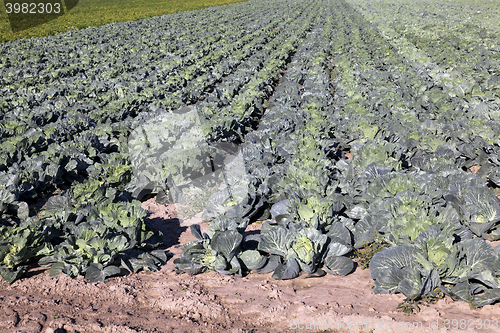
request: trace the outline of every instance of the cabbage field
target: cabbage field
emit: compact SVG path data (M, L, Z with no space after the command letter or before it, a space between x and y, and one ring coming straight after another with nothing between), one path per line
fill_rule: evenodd
M20 279L32 264L50 268L50 275L83 276L94 283L115 275L158 269L169 260L160 232L153 228L140 202L155 197L158 203L174 204L187 220L196 214L211 223L205 234L196 223L190 229L197 240L182 245L182 256L173 260L179 272L197 274L210 271L239 276L251 273L269 273L279 281L300 276L347 275L360 268L356 254L379 247L369 264L375 293L402 293L410 300L443 294L477 308L500 300L500 248L489 243L500 238L500 5L495 1L375 0L251 0L241 3L68 32L49 37L0 43L0 274L8 284ZM248 224L262 223L260 233L245 233Z

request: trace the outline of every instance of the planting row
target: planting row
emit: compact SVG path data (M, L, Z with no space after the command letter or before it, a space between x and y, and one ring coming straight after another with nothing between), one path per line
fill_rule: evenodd
M198 113L212 132L211 137L223 138L225 133L237 131L240 137L257 124L260 114L257 107L272 93L281 73L315 19L320 4L289 2L289 11L277 11L260 1L234 11L233 7L206 10L194 16L207 22L218 16L232 16L244 22L241 26L237 20L229 22L240 27L224 28L224 21L217 29L222 37L212 43L206 33L207 29L199 29L199 35L182 34L178 40L178 62L158 59L155 65L162 68L145 76L137 57L123 57L119 62L130 65L130 74L120 73L114 78L107 77L105 67L115 66L105 59L79 74L71 72L34 85L47 89L52 85L56 91L52 96L44 96L43 106L37 107L35 99L23 100L26 83L16 90L9 84L2 87L7 96L3 104L3 120L1 189L2 229L1 250L2 274L7 281L12 282L23 274L29 262L38 259L40 265L51 266L51 274L63 273L72 276L85 273L89 280L98 281L121 271L119 267L133 272L142 269L154 270L166 260L165 253L155 250L161 243L160 235L150 227L137 200L150 195L151 188L137 181L142 177L134 177L138 155L128 155L131 147L134 154L141 150L128 138L132 131L165 112L202 100L211 92L213 106L220 107L213 99L222 89L235 92L225 100L228 106L225 112ZM77 32L73 39L66 35L31 41L45 46L50 53L52 39L63 38L92 46L95 29ZM27 41L12 42L2 51L11 54L27 54L25 62L18 67L31 64L30 45ZM137 24L123 23L97 30L97 34L109 34L108 29L125 34L124 27ZM160 26L164 20L172 23L184 18L189 26L192 12L180 16L155 19ZM111 58L118 55L116 38L110 38L105 48ZM146 41L133 37L127 42L137 41L136 45L129 44L134 55ZM46 203L39 213L29 209L38 199ZM113 90L99 90L99 85L92 85L90 79L96 79ZM78 89L91 89L89 94L67 97ZM191 35L187 53L179 47ZM127 89L138 82L143 82L143 89ZM210 42L201 53L195 45ZM228 75L243 78L232 83ZM2 68L8 71L16 66L9 65ZM138 24L136 36L142 35ZM24 61L23 56L10 58ZM177 31L172 27L171 36Z

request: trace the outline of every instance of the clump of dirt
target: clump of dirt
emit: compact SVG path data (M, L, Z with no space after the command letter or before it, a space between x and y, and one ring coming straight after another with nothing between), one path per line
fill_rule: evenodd
M158 272L146 272L110 278L105 283L87 283L82 276L74 279L65 276L49 277L47 269L33 266L24 278L10 285L0 281L0 332L7 332L233 332L295 332L299 331L346 332L403 332L410 325L418 325L409 330L421 332L444 332L448 320L488 320L494 321L500 314L499 305L489 305L472 311L468 304L445 298L430 306L420 305L421 311L411 315L398 311L396 307L406 299L403 295L375 295L372 290L373 284L369 270L358 269L351 275L344 277L328 275L320 278L306 278L302 276L296 279L284 281L273 280L270 274L253 274L240 278L211 272L195 276L177 274L173 261L182 252L175 246L194 239L189 230L177 217L172 205L158 205L153 198L143 203L143 207L150 212L149 218L155 227L163 231L166 249L174 255ZM260 225L256 224L248 228L258 233ZM200 222L202 231L208 230L208 223Z

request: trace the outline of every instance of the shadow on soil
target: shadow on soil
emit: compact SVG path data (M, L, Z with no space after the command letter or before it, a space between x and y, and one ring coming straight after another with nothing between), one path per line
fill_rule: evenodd
M164 246L168 248L169 247L180 244L179 240L182 233L188 228L180 225L181 221L177 218L167 219L159 217L154 218L148 218L154 228L162 232L163 234L163 238Z

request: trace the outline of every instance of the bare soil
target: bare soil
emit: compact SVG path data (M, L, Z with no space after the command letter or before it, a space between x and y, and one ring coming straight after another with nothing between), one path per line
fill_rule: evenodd
M156 227L163 232L166 246L174 256L158 272L146 272L110 278L104 283L87 283L82 276L72 279L65 276L49 277L47 269L33 266L24 278L10 285L0 281L0 332L274 332L402 332L406 331L425 332L445 332L446 319L467 320L467 327L475 327L474 331L487 332L498 331L494 329L477 329L479 321L491 320L491 328L500 317L499 305L489 305L472 311L466 302L454 302L448 298L441 299L436 304L420 305L421 311L412 315L397 311L398 305L406 298L402 295L375 295L372 290L373 284L369 270L356 269L354 273L344 277L328 275L320 278L306 278L302 276L296 279L284 281L273 280L270 274L251 274L242 278L227 276L212 272L199 275L177 274L173 261L182 252L175 246L193 239L188 227L178 219L172 206L158 204L152 199L143 203L143 207L151 212L150 218ZM208 223L200 223L203 231L208 228ZM258 230L260 225L251 225L250 230ZM403 327L421 322L423 326ZM448 331L464 331L460 327Z

